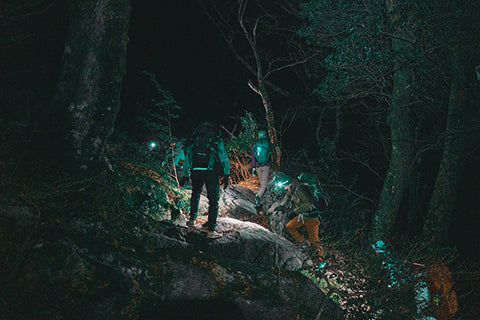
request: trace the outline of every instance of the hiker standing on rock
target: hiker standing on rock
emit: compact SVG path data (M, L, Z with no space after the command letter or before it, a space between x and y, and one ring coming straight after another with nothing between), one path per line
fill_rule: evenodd
M209 205L208 212L208 221L204 226L208 231L207 236L213 238L222 236L215 231L218 213L219 188L220 190L219 178L222 178L222 184L227 185L230 171L230 166L227 153L222 139L219 134L216 124L209 122L204 122L195 130L189 143L186 148L186 155L184 165L184 174L186 178L191 177L192 188L190 210L190 216L186 226L194 226L197 217L201 192L204 184L206 186Z
M266 189L270 174L270 170L272 163L274 163L276 159L276 153L272 151L272 147L270 143L267 138L267 134L265 130L260 130L258 133L258 140L254 144L252 148L252 175L254 176L258 175L259 180L260 184L260 188L258 192L255 197L255 206L257 209L261 207L260 201Z
M318 234L320 222L319 220L319 216L326 208L326 204L324 200L317 201L314 194L299 180L295 178L288 178L283 184L286 191L284 198L275 209L275 211L281 211L286 209L290 203L293 203L295 217L286 224L286 228L295 241L303 247L310 245L315 249L318 259L323 260L324 258L324 251L320 243ZM298 230L298 229L303 226L306 228L309 244Z

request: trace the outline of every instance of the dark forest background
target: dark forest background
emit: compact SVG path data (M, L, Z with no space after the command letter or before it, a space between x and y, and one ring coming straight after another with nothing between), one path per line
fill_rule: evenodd
M35 208L50 220L81 200L75 196L81 188L98 201L103 195L111 200L97 207L97 202L79 205L78 211L88 219L87 212L112 211L113 216L146 199L124 197L134 188L144 188L140 180L137 187L122 175L126 163L139 170L153 170L167 181L170 144L185 140L200 121L214 121L219 123L237 169L248 166L248 159L235 144L247 131L246 120L267 129L279 155L276 169L294 175L306 171L314 173L328 192L335 223L325 227L331 232L358 236L355 246L367 247L380 238L396 251L409 252L434 259L452 257L457 270L475 269L480 260L480 149L480 23L479 1L398 1L392 0L342 1L245 1L206 0L190 1L86 1L0 1L0 157L1 201ZM164 145L157 155L148 154L146 145L152 139ZM123 210L120 205L112 193L128 203ZM232 173L233 183L239 183L243 175ZM3 240L16 238L3 229ZM96 189L107 184L109 192Z

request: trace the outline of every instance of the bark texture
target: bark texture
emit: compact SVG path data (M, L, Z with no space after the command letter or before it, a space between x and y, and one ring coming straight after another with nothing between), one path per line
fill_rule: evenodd
M130 0L88 0L84 1L71 1L70 8L70 24L63 57L63 64L56 92L52 102L52 112L57 115L55 119L62 121L62 134L66 136L67 146L73 153L75 160L75 165L85 169L92 163L98 162L102 157L106 143L114 128L114 122L120 106L120 94L123 80L126 70L126 54L128 39L128 32L130 13Z
M469 146L469 138L467 125L470 116L465 73L458 52L452 51L451 58L451 64L454 78L451 84L449 99L448 115L446 127L446 136L444 148L432 196L430 200L429 208L427 218L423 228L423 235L425 239L430 240L439 245L446 243L457 196L460 181L465 165L465 153Z
M414 155L414 148L412 126L410 122L410 106L413 82L413 72L410 67L399 63L393 77L393 86L392 97L387 117L387 122L390 128L391 136L391 150L389 167L385 177L373 223L370 236L372 242L379 240L389 241L392 237L398 212L403 196L405 190L408 185L412 162ZM404 26L396 30L392 43L392 51L400 54L406 52L410 49L410 42L403 39L409 39L408 26ZM389 10L393 9L394 1L388 1Z

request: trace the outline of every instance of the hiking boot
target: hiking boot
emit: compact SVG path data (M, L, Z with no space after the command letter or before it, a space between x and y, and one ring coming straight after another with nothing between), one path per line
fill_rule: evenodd
M326 266L326 262L324 261L319 261L315 266L315 271L319 271L325 267Z
M304 242L297 243L296 245L298 249L303 251L304 250L308 249L310 245L311 244L307 241L302 241Z
M195 225L195 220L188 220L186 223L187 226L191 227Z
M215 239L219 238L223 236L224 235L215 231L207 231L207 238L211 239Z

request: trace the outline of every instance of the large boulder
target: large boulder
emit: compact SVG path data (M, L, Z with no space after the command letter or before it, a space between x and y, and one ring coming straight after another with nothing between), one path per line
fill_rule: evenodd
M237 259L245 262L270 268L280 269L292 271L297 271L301 269L306 258L297 248L293 243L261 226L251 222L240 221L232 218L219 218L218 222L217 231L222 232L224 236L211 244L214 249L217 257L221 257L227 259Z
M156 319L160 312L165 319L275 319L327 319L332 320L341 318L338 306L325 296L318 286L308 278L303 275L309 260L289 238L285 228L288 218L285 212L274 212L283 194L268 188L263 199L263 212L257 212L254 206L255 193L249 189L238 185L232 185L221 190L219 202L219 214L216 231L224 235L219 239L208 239L201 225L207 221L208 201L203 194L196 228L187 228L184 222L166 227L158 235L157 244L168 258L162 264L159 274L161 285L155 293L160 299L154 302L143 317Z
M219 216L222 217L227 217L226 216L242 220L248 220L258 215L254 205L255 199L255 193L249 189L239 185L230 185L225 188L220 188L219 199ZM208 210L209 204L205 187L203 189L200 198L198 214L199 217L206 217L208 214ZM191 196L191 190L186 190L187 197Z
M238 185L230 185L221 191L220 195L219 204L219 212L220 216L227 216L238 219L247 219L250 217L257 215L257 211L254 206L255 198L255 193L251 190L242 186Z
M188 228L181 225L169 226L170 232L163 232L163 237L171 238L169 242L164 239L158 243L167 258L161 265L157 280L162 284L155 292L159 298L146 312L145 317L154 319L160 312L165 319L256 319L287 320L300 318L305 320L316 319L319 310L323 310L320 319L340 319L339 308L323 294L321 290L309 279L298 272L303 269L304 256L293 243L261 226L251 222L226 217L218 219L217 231L223 233L223 237L216 239L208 239L200 227Z

